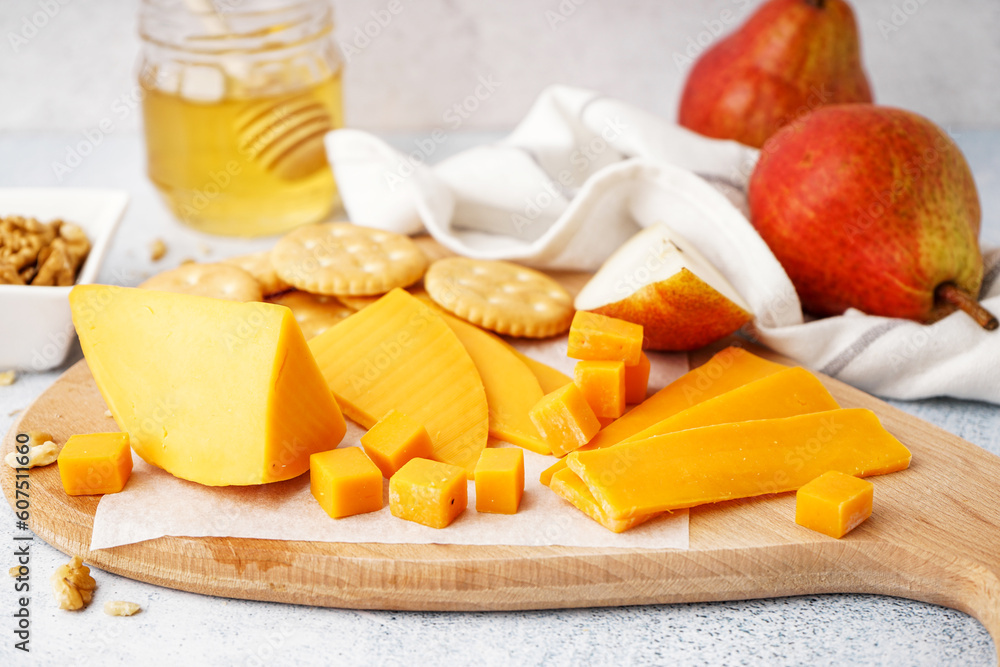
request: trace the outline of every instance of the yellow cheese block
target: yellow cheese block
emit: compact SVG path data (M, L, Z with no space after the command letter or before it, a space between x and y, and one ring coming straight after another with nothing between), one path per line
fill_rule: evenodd
M703 365L688 372L603 429L588 444L581 446L579 452L612 446L683 411L744 385L788 368L784 365L768 361L740 348L730 347L719 352ZM552 475L566 467L566 461L561 459L541 473L540 480L543 485L548 485ZM717 420L701 425L718 424Z
M552 475L549 486L552 491L600 524L613 532L620 533L661 515L657 513L621 519L616 519L608 515L596 501L593 495L576 473L566 467Z
M544 395L537 378L527 366L504 346L497 337L471 324L442 313L442 317L458 338L474 362L484 386L489 412L489 435L493 437L544 455L552 454L551 449L542 439L528 415L529 411Z
M310 487L311 493L326 513L332 518L337 519L380 510L383 506L383 478L382 473L373 461L358 447L344 447L312 455L310 462Z
M523 496L524 486L524 452L516 447L503 448L488 448L483 451L475 471L476 506L477 512L509 514L516 514Z
M398 410L425 427L431 439L435 460L463 467L470 479L480 454L487 444L489 423L486 393L475 364L455 334L438 313L404 290L398 288L308 342L327 383L347 416L369 429L392 410Z
M182 478L212 486L257 484L293 478L308 470L310 454L335 448L345 433L345 422L289 308L265 303L241 303L181 294L98 285L75 286L70 295L72 314L84 354L100 390L119 427L129 434L132 447L144 460Z
M133 464L128 433L96 433L94 434L79 434L71 436L60 452L58 458L58 466L63 488L68 495L88 495L118 493L124 488L130 476Z
M828 471L797 490L795 522L810 529L839 539L869 518L872 514L874 486L871 482L836 471Z
M703 427L653 437L598 450L568 454L567 466L582 479L604 511L612 518L620 519L734 499L795 490L829 470L860 476L883 474L908 468L911 452L883 428L874 412L863 409L840 409L785 418L757 420Z
M415 458L406 463L389 481L390 514L399 518L439 529L447 527L466 510L468 500L467 477L461 467L425 459Z
M601 427L600 423L579 387L573 382L543 397L529 412L529 416L555 455L563 456L591 440Z

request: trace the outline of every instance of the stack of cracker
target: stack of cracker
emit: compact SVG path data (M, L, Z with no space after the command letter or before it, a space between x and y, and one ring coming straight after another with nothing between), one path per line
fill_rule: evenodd
M307 339L315 337L357 311L366 307L394 288L404 288L434 302L439 307L477 326L510 336L542 338L566 332L574 314L571 295L554 280L537 271L506 262L447 257L431 263L418 244L406 236L343 222L333 222L303 226L282 237L271 251L245 255L210 264L185 264L149 279L139 287L243 301L263 300L290 307Z

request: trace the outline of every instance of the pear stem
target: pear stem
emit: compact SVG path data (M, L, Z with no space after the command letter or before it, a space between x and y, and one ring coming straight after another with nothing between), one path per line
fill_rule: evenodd
M934 292L937 300L953 305L969 315L985 330L991 331L998 329L998 319L986 309L973 297L960 289L954 283L941 283Z

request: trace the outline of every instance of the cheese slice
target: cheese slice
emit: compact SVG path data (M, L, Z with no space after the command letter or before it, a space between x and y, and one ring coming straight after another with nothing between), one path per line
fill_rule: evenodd
M787 417L839 409L839 405L815 376L799 366L785 369L698 404L658 423L624 440L614 447L624 446L631 442L688 429L734 422ZM566 467L566 459L561 459L542 480L554 491L610 530L620 532L634 525L610 517L597 505L592 494L581 492L586 486L574 472ZM651 518L659 513L644 517ZM560 488L556 488L557 478ZM630 517L630 521L640 517Z
M787 368L783 365L763 359L741 348L729 347L714 355L709 361L679 378L638 405L599 433L584 449L597 449L615 444L683 410L748 383Z
M587 444L581 447L580 452L612 446L683 411L749 383L786 369L786 366L763 359L741 348L729 347L716 354L706 363L682 376L604 428ZM547 486L553 474L566 468L566 461L561 459L540 474L540 482ZM716 420L709 423L721 423Z
M487 444L489 423L486 393L475 364L455 334L438 313L404 290L396 288L370 305L310 340L308 344L327 382L347 416L366 428L371 428L394 408L425 427L431 439L434 459L462 467L470 478L480 454Z
M800 367L790 367L732 390L726 393L698 404L657 423L622 441L620 445L654 436L692 428L743 421L780 418L838 409L840 406L815 375Z
M611 518L596 501L593 495L576 473L566 467L552 475L549 486L552 491L588 516L592 519L613 532L620 533L661 515L656 513L622 519Z
M182 478L208 485L250 485L289 479L308 470L310 454L335 448L345 433L345 422L289 308L265 303L240 303L182 294L98 285L75 286L70 295L72 314L84 353L99 389L120 428L129 434L132 447L144 460Z
M605 513L615 520L740 498L795 490L831 469L861 477L903 470L909 466L911 455L908 449L882 427L876 415L867 409L840 409L785 418L754 420L679 431L598 450L571 453L567 457L567 466L581 478Z
M572 378L558 370L542 362L536 360L524 354L508 343L498 338L498 340L522 361L536 377L544 394L548 394L560 388L573 381Z
M484 386L489 411L489 435L493 437L544 455L552 453L528 415L529 411L544 395L539 382L533 372L495 336L473 325L454 317L441 313L443 319L456 335L474 362Z

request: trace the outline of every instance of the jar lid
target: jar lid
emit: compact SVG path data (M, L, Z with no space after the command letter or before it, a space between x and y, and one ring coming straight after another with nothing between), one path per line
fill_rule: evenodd
M194 54L219 55L227 53L251 53L293 47L299 44L319 39L333 32L333 10L328 0L143 0L139 14L139 33L144 41Z

